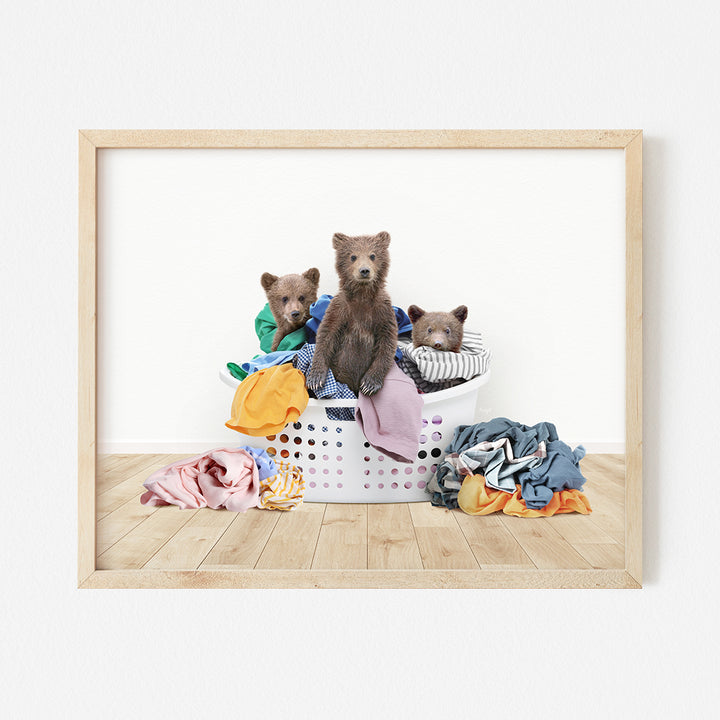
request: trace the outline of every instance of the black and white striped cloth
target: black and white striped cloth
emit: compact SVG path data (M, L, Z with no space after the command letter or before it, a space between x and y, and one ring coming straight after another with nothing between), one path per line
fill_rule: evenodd
M483 345L481 333L465 331L460 352L439 351L426 346L414 348L411 340L399 339L398 346L404 358L398 363L403 370L414 379L419 388L425 392L432 392L456 385L487 372L491 352Z

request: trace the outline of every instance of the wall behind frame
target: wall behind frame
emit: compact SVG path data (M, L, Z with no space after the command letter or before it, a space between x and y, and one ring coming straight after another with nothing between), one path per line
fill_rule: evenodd
M449 310L462 303L469 306L467 328L482 331L492 352L492 381L482 389L475 420L502 415L530 424L543 420L555 422L561 437L572 444L582 442L589 451L622 451L624 435L625 278L624 249L624 158L621 150L103 150L99 152L98 440L100 452L194 452L238 438L224 427L233 393L216 376L227 361L242 362L259 352L252 321L265 300L258 278L266 270L280 275L319 266L322 292L337 292L331 237L334 231L356 234L388 230L392 235L389 287L394 304L405 308L413 302L429 310Z

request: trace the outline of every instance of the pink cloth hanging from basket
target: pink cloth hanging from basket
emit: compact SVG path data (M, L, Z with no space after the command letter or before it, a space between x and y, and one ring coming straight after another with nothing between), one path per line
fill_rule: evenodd
M419 394L413 380L407 376L393 363L381 389L374 396L359 395L356 411L356 419L367 440L373 447L396 461L412 463L417 457L421 430L423 399Z

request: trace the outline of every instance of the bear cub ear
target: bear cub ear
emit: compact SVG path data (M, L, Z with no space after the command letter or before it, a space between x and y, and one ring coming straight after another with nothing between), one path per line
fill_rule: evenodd
M381 245L387 248L390 243L390 237L389 233L385 231L382 231L376 235L376 239L380 241Z
M317 287L319 283L320 273L317 268L311 268L304 272L303 277L305 278L315 286Z
M338 250L346 243L351 239L349 237L341 233L335 233L333 236L333 245L334 249Z
M425 314L425 311L416 305L411 305L408 309L408 315L412 323L414 323Z
M266 271L261 277L260 281L262 286L267 293L270 289L278 279L278 276L273 275Z
M468 315L468 309L465 305L461 305L451 311L451 314L455 316L459 321L460 323L464 323Z

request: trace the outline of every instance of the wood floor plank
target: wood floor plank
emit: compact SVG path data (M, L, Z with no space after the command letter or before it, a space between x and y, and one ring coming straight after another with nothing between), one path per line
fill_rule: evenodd
M460 511L452 511L444 507L432 506L430 502L409 503L409 509L411 514L421 558L425 569L478 569L478 564L455 518L455 513Z
M474 516L463 513L456 516L456 520L467 541L469 546L481 568L509 569L520 568L535 568L534 564L508 529L495 514L480 516Z
M599 526L593 520L593 514L587 515L572 513L560 514L546 518L547 524L554 528L567 542L574 546L578 543L602 543L615 542L613 538L609 535Z
M129 458L134 457L134 455L126 454L97 454L96 459L96 473L103 475L119 464L126 462Z
M625 496L625 491L623 486L605 477L593 477L585 484L583 490L588 496L592 503L592 497L597 495L614 503L619 507L624 506Z
M579 543L574 546L577 551L593 568L602 569L621 569L625 567L625 557L624 548L618 543L610 542L612 543Z
M312 569L367 569L368 563L368 509L366 504L328 504L325 511L312 563Z
M96 516L98 520L121 506L137 495L145 492L143 482L154 472L171 463L174 455L156 455L156 460L142 469L97 495L96 500Z
M612 483L605 483L598 488L598 484L592 485L588 483L585 490L592 509L592 522L616 542L624 546L625 538L624 507L624 502L617 499L612 491L608 491L608 486Z
M409 508L407 503L368 504L368 569L423 569L422 561Z
M199 566L228 527L236 518L238 514L227 510L214 510L210 508L202 508L196 512L186 524L145 563L144 567L150 569L195 569Z
M258 560L256 567L264 569L311 569L312 562L326 504L318 503L304 503L296 509L281 514Z
M197 510L182 510L174 506L160 507L103 553L97 557L97 569L139 569L194 516Z
M589 563L545 521L549 518L528 518L500 515L500 519L515 537L520 545L536 566L542 569L577 569L590 567Z
M581 470L583 474L588 480L596 478L605 481L610 481L624 487L625 481L625 460L624 455L616 454L591 454L584 457L580 464Z
M421 526L415 528L421 558L425 569L478 569L479 566L459 526L455 523L455 527L445 526Z
M160 458L167 454L138 454L126 456L121 463L116 464L104 473L96 472L96 495L106 491L115 485L140 472L152 465Z
M136 496L112 512L99 519L96 524L96 554L99 556L152 514L160 508L153 506L145 506L140 503L140 493Z
M257 508L251 508L245 513L237 513L235 519L215 545L200 566L203 569L250 569L254 568L270 537L283 511L274 511ZM295 510L286 512L298 512Z
M434 506L429 502L417 502L408 504L414 527L457 527L457 523L453 516L453 511L441 506Z

